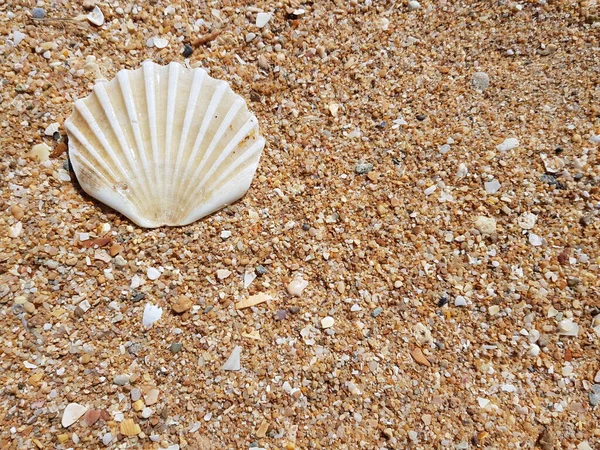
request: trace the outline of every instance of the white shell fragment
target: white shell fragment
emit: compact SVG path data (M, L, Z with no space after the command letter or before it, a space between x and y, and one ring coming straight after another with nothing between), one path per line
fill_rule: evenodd
M58 123L52 123L45 128L44 134L47 136L52 136L59 130L60 124Z
M102 26L104 23L104 19L105 21L104 15L101 10L98 6L95 6L94 8L87 16L88 21L93 24L97 26Z
M518 139L516 138L506 138L502 143L497 145L496 148L499 151L505 152L513 149L518 147L520 144Z
M143 314L142 323L144 327L150 327L157 321L161 318L162 314L162 308L155 306L151 304L146 304Z
M257 118L248 111L245 100L233 92L226 82L213 79L201 68L187 69L177 62L162 66L146 60L138 70L121 70L113 80L96 84L91 95L75 102L73 115L64 123L69 139L70 158L79 182L87 193L123 214L142 227L177 226L189 224L228 205L242 197L248 189L256 170L265 141L259 134Z
M87 412L88 408L84 406L77 403L69 403L65 409L62 416L61 423L64 428L68 427L75 423Z
M260 12L262 13L258 13L256 19L256 23L255 23L258 28L262 28L268 24L272 17L272 13L268 13Z
M229 371L237 371L241 370L241 364L240 359L242 348L241 346L236 346L232 351L228 359L224 365L223 364L222 370Z

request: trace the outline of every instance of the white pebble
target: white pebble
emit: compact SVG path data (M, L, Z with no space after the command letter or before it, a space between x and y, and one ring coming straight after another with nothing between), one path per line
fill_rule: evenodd
M224 240L228 239L232 235L231 231L227 230L223 230L221 233L220 237Z
M471 83L476 90L482 91L486 90L489 86L490 84L490 80L488 74L484 72L476 72L473 76L471 80Z
M262 28L266 26L271 19L272 18L272 14L270 13L266 13L262 12L257 14L256 21L256 25L258 28Z
M543 243L543 239L539 236L534 233L530 232L529 235L529 241L532 246L541 246Z
M28 36L23 33L17 30L15 30L12 37L13 43L16 47L17 46Z
M236 346L232 351L228 359L224 365L223 364L222 370L229 371L237 371L241 370L241 363L240 359L242 348L241 346Z
M463 163L460 163L457 172L456 177L459 178L463 178L468 174L468 170L467 166Z
M161 318L163 310L159 307L155 306L151 304L146 304L143 314L142 323L144 327L149 327L153 325L157 321Z
M533 228L536 222L537 218L536 214L530 213L523 213L518 217L517 222L520 227L525 230L529 230Z
M287 286L287 290L290 295L295 296L300 296L305 288L307 287L309 283L300 276L296 276Z
M589 142L594 143L600 144L600 135L593 135L589 140Z
M492 234L496 232L496 220L497 219L483 216L478 216L475 222L475 226L482 234L487 235Z
M323 329L330 328L334 325L335 321L333 317L327 316L322 319L321 320L321 325Z
M537 357L539 355L540 351L540 347L536 344L531 344L528 351L528 354L533 357Z
M46 161L50 158L49 157L51 149L46 143L42 143L35 145L32 149L30 153L31 156L35 158L41 162Z
M516 148L520 145L519 140L515 138L506 138L502 143L496 146L496 149L499 151L505 152L513 149Z
M220 281L221 280L225 279L230 276L232 272L226 269L220 269L218 270L217 271L217 277Z
M8 236L11 238L16 238L21 235L23 227L22 222L20 222L20 221L9 227Z
M454 305L458 307L465 306L467 306L467 303L466 299L462 296L457 296L455 300Z
M408 3L408 9L409 11L413 11L419 9L421 6L419 2L415 0L410 0Z
M88 21L93 24L97 26L100 26L104 24L104 20L105 20L104 16L102 12L98 6L95 6L93 10L87 16Z
M161 273L158 269L151 267L147 269L147 277L148 279L153 281L159 278L161 274Z
M167 46L169 42L166 38L154 37L153 42L154 46L159 49L163 49L163 48L167 47Z
M498 192L501 186L501 184L495 179L490 180L492 181L486 182L484 183L484 187L486 191L487 194L492 195Z

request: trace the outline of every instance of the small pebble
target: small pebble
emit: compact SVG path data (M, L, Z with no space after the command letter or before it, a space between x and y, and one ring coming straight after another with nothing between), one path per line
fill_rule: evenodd
M516 148L520 145L519 140L515 138L506 138L502 143L496 146L496 149L499 151L505 152L513 149Z
M457 296L455 300L454 305L458 307L465 306L467 306L467 303L466 299L462 296Z
M130 382L130 378L128 375L122 374L118 374L120 375L115 375L113 379L113 383L120 386L123 386L129 383Z
M147 277L148 279L153 281L158 279L160 277L161 273L158 269L152 267L147 269Z
M373 164L369 163L360 163L356 165L355 169L355 173L360 174L364 174L368 173L372 171L374 167Z
M272 18L272 14L270 13L266 13L262 12L257 14L256 21L255 23L258 28L262 28L266 26L271 19Z
M286 319L288 315L288 311L283 309L279 309L275 314L275 320L281 321Z
M255 272L257 276L261 276L265 274L267 271L267 270L264 266L260 265L259 265L255 268Z
M321 320L321 325L323 329L331 328L334 325L335 321L333 317L327 316L322 319Z
M45 10L42 8L37 7L32 9L32 17L35 19L41 19L45 18L46 14Z
M543 239L539 236L538 235L531 232L530 231L528 239L530 244L533 246L541 246L543 243Z
M483 216L478 216L475 222L475 228L485 235L489 235L496 232L496 219Z
M382 307L377 307L371 312L371 316L374 318L376 318L384 312L382 311L384 311Z
M410 0L408 3L408 10L411 11L418 10L421 6L421 5L418 1L414 0Z
M182 54L183 57L185 58L189 58L193 53L194 49L188 44L184 44L184 48Z
M218 279L221 280L228 278L231 274L232 273L230 270L224 269L219 269L216 274Z
M589 397L589 401L592 406L597 406L600 402L600 384L593 384L591 390L588 395Z
M41 162L46 161L48 160L52 149L45 143L42 143L35 145L32 149L30 153L31 156Z
M111 433L105 433L102 438L102 442L105 446L109 446L113 439L113 437Z
M492 180L484 183L484 187L487 194L492 195L498 192L501 186L501 185L498 180L494 179Z
M287 290L290 295L295 296L300 296L309 283L305 280L300 277L302 276L296 276L287 286Z
M169 348L169 349L172 354L176 354L177 353L182 349L183 345L182 343L172 343Z
M471 83L475 89L482 91L484 91L488 88L490 84L490 80L488 74L484 72L476 72L473 76L471 80Z

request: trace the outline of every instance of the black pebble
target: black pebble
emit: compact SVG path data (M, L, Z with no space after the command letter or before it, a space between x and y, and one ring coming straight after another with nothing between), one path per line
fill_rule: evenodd
M426 116L422 114L418 114L416 117L417 120L421 121L425 120Z
M185 44L184 47L182 54L186 58L191 56L194 50L189 44Z

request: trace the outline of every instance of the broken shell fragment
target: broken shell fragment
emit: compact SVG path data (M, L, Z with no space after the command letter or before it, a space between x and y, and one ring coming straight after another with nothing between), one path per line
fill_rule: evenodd
M250 187L265 141L259 133L257 118L248 111L245 100L233 92L226 82L212 78L202 68L188 69L175 61L164 67L147 60L138 70L121 70L111 82L98 82L89 97L75 101L73 115L64 123L69 139L70 159L79 183L88 194L123 214L142 227L179 226L191 223L228 205L242 197Z
M88 410L88 408L84 406L77 403L69 403L65 409L62 416L61 423L64 428L66 428L70 426L79 420Z

